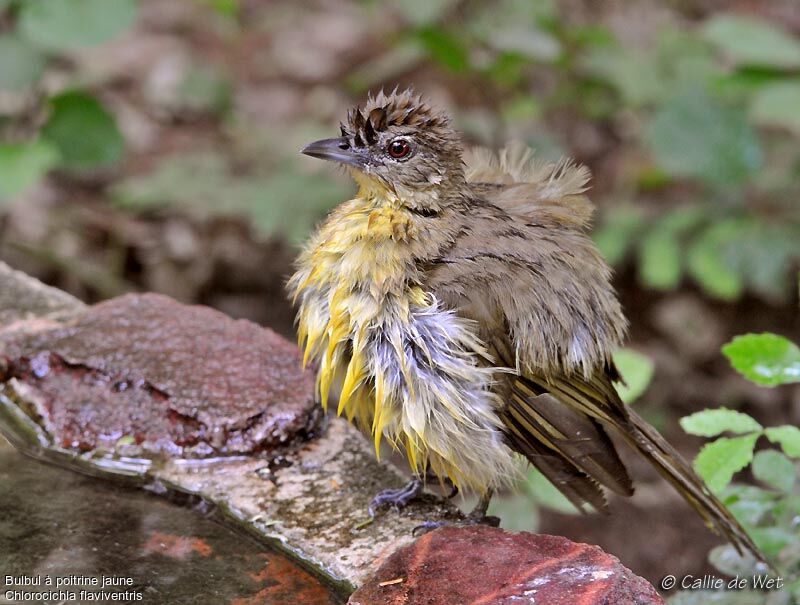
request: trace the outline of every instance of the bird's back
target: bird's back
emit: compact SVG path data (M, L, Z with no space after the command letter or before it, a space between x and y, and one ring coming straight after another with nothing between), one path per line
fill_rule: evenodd
M589 172L568 162L536 165L528 150L514 145L495 156L482 150L470 156L467 174L474 197L469 203L469 228L461 230L446 253L428 269L426 287L446 305L478 323L480 337L497 365L511 366L515 371L503 374L496 387L502 402L498 411L509 445L533 464L579 508L588 503L600 511L606 507L603 487L622 495L632 495L632 483L605 429L612 429L644 457L695 507L708 525L726 536L738 548L762 556L752 540L681 456L656 430L622 402L612 383L619 378L611 356L622 341L627 324L610 281L610 270L586 232L592 212L591 204L583 195Z
M452 308L480 323L481 337L490 342L503 335L506 341L494 344L501 349L510 349L503 357L512 361L514 367L552 373L581 373L587 377L606 365L624 337L627 323L610 282L611 271L586 232L592 213L592 205L583 194L588 176L586 169L567 162L553 164L533 162L528 149L512 145L496 156L480 150L469 155L467 175L472 195L452 220L462 220L463 226L445 251L427 267L425 287Z

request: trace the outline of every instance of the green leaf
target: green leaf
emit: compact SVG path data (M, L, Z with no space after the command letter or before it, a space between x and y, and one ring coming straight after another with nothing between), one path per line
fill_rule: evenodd
M714 224L692 243L687 253L687 269L689 273L709 295L725 300L734 300L741 296L744 286L743 279L733 261L725 254L728 244L735 245L744 227L736 221L732 220Z
M800 382L800 348L786 338L770 333L740 335L723 347L722 351L728 358L734 368L750 380L764 386L773 386Z
M721 104L700 90L689 90L677 95L665 103L657 112L646 130L645 137L657 164L667 172L677 177L696 178L720 186L730 186L740 183L761 166L763 153L758 139L747 119L746 113L739 109Z
M709 20L703 27L704 36L738 64L774 68L791 69L800 67L800 44L787 32L766 21L749 16L731 15L717 15Z
M766 437L773 443L779 444L786 455L793 458L800 458L800 428L792 425L783 425L785 426L772 427L765 430Z
M624 403L631 403L640 397L646 390L652 379L654 371L654 363L649 357L629 348L624 348L615 352L613 356L614 363L627 385L617 385L617 390Z
M536 468L531 466L527 472L525 486L525 490L534 500L543 506L552 510L563 513L573 514L578 512L575 506Z
M638 276L641 283L646 286L658 290L669 290L677 287L681 277L681 246L675 233L656 225L643 239L639 248Z
M739 274L724 263L718 250L712 247L697 243L691 246L687 255L688 271L710 296L729 301L738 299L741 295L744 288L743 281Z
M467 50L458 38L451 34L439 28L433 27L426 27L417 32L417 37L433 60L455 72L465 71L469 65Z
M783 224L769 224L761 220L755 220L747 230L743 231L738 241L726 244L726 255L731 256L738 269L739 274L743 276L749 288L767 300L780 304L786 301L787 295L792 288L791 267L796 260L800 260L800 248L797 243L800 231L788 221Z
M240 0L199 0L203 3L208 5L219 14L229 18L238 18L240 11Z
M785 521L791 524L795 524L797 518L800 513L800 494L795 493L791 495L781 495L775 504L773 511L773 514L776 519Z
M191 66L179 88L179 104L190 111L223 113L230 105L232 91L230 83L223 73L216 66L201 64Z
M439 21L455 3L455 0L406 0L403 2L398 2L393 7L410 23L417 26L430 24Z
M60 150L62 167L74 170L92 169L111 165L121 159L124 149L124 141L114 118L97 99L82 92L67 92L51 99L52 113L42 129L43 136L50 141Z
M636 233L640 230L644 220L640 209L632 205L626 204L614 207L605 214L599 228L594 231L593 237L603 256L609 264L616 266L623 261L635 237Z
M681 426L685 432L693 435L705 437L714 437L726 432L738 434L761 431L763 427L753 418L744 413L722 407L720 408L702 410L680 419Z
M753 449L760 434L755 432L754 434L731 438L721 437L714 441L706 444L702 449L695 460L694 466L699 475L704 479L710 489L716 493L722 491L731 481L735 473L745 468L753 460Z
M610 46L594 49L583 58L582 67L587 72L614 86L627 104L636 107L660 101L664 92L665 84L655 59L651 54L631 53L629 49L618 46Z
M730 484L721 495L722 502L739 521L747 526L759 525L773 509L780 496L773 491L750 485L736 484Z
M657 34L656 45L656 61L654 67L665 73L664 91L677 90L683 90L696 87L704 83L713 82L725 72L715 54L712 45L688 28L665 27Z
M797 537L792 529L787 527L773 526L771 527L759 527L751 528L749 533L758 547L770 558L777 560L780 553L789 545L797 544Z
M540 101L527 94L523 94L508 100L502 107L502 115L504 120L510 122L523 122L540 119L542 112L542 106Z
M20 144L0 145L0 206L11 198L22 193L41 179L56 162L58 157L57 151L48 143L41 141L36 141L28 143Z
M513 26L494 31L489 34L488 42L495 49L504 52L515 53L535 61L552 62L559 58L562 51L560 42L556 37L544 30L529 26Z
M707 217L707 210L701 207L695 206L685 206L679 207L664 215L658 224L658 228L680 235L702 223Z
M134 23L137 10L136 0L25 0L20 7L19 27L22 33L32 41L46 48L54 50L68 50L103 43L113 38Z
M774 70L767 70L755 68L747 68L715 76L712 80L715 92L722 98L743 101L748 101L757 91L770 84L775 82L779 77Z
M770 449L757 452L754 457L752 464L752 470L755 478L772 487L786 493L790 493L793 487L795 480L796 469L794 463L783 454L775 450Z
M774 126L786 128L800 134L800 83L800 79L769 84L761 88L756 92L751 110L751 114L756 123L766 126Z
M467 35L472 39L484 42L502 55L550 62L560 56L562 51L560 40L550 32L555 28L549 26L560 19L557 4L554 0L538 0L534 2L527 0L499 0L489 3L477 3L470 12L468 21L454 30Z
M0 90L17 91L25 90L35 83L43 73L46 62L45 56L37 49L28 42L13 35L0 35Z

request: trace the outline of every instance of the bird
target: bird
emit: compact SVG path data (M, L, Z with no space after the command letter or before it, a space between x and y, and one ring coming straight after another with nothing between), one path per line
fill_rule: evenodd
M765 559L749 535L679 453L651 425L622 401L613 383L622 380L611 355L624 343L628 323L611 282L612 272L588 234L594 206L587 197L589 169L571 161L539 162L523 143L511 143L499 152L465 147L449 116L410 89L370 94L363 105L350 109L340 127L340 136L311 143L301 153L342 165L358 185L356 196L334 208L309 239L298 256L288 288L297 308L297 331L305 363L317 366L317 395L324 409L336 399L336 411L373 438L377 456L383 439L406 456L414 478L406 487L378 493L369 509L371 515L388 504L400 508L420 495L429 476L480 496L471 519L483 519L493 493L514 484L526 459L580 510L608 511L606 491L631 497L634 485L608 433L613 432L654 466L673 485L712 530L725 536L738 550Z

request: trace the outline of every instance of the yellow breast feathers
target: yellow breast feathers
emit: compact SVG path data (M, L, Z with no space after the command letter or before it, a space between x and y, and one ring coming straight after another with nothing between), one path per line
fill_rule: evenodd
M300 344L305 347L305 359L319 362L317 386L323 406L327 407L330 392L340 386L338 409L363 430L373 434L377 453L383 435L395 448L403 448L415 473L422 474L428 470L461 486L482 491L506 482L516 473L513 457L504 443L496 410L498 402L491 390L495 369L484 364L488 356L477 336L474 323L442 308L437 300L420 286L420 273L415 263L414 246L417 236L412 214L387 200L357 198L340 206L319 230L298 260L298 270L289 283L299 304L298 329Z

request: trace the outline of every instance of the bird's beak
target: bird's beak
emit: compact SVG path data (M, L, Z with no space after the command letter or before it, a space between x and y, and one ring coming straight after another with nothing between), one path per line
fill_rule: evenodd
M339 138L326 139L313 142L302 149L301 153L313 157L326 160L333 161L360 167L364 165L364 160L361 154L352 148L347 138L343 137Z

